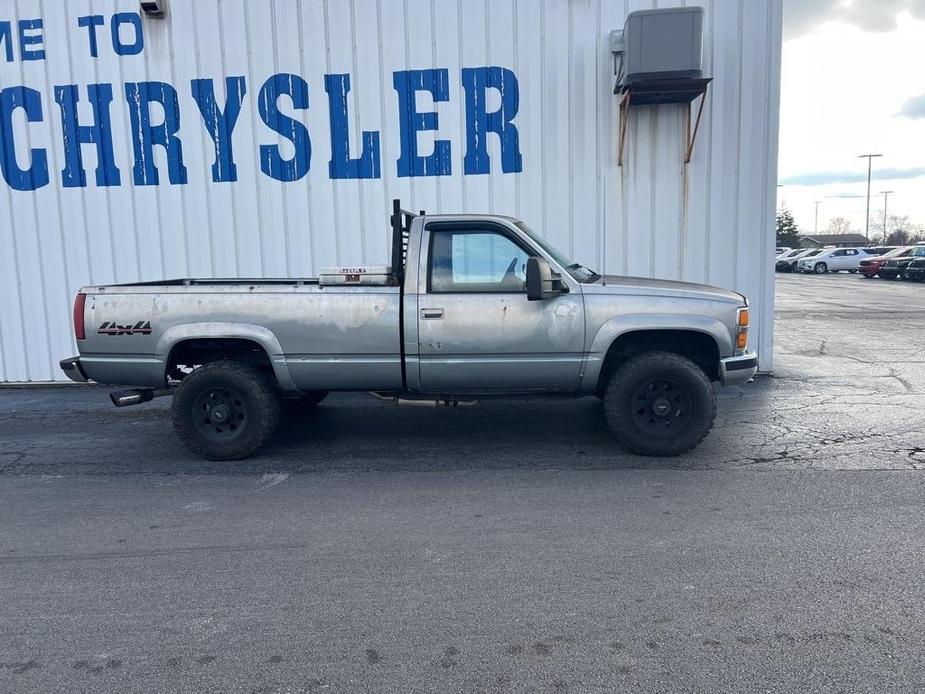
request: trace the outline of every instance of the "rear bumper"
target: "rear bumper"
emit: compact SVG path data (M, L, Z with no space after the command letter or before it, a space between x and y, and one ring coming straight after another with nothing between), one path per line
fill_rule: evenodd
M76 382L88 382L89 380L81 365L80 358L78 357L73 357L59 361L59 365L62 370L69 379Z
M742 384L754 377L758 370L758 355L754 353L750 352L743 355L720 360L719 370L720 382L725 386Z

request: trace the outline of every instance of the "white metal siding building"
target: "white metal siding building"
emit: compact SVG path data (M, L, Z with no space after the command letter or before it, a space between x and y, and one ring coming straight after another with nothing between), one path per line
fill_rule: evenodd
M684 165L686 114L679 104L631 109L624 166L617 166L619 116L609 36L632 10L686 4L681 0L173 0L166 19L141 18L138 0L0 0L0 345L0 380L10 382L61 380L57 360L76 354L70 316L73 294L83 285L193 276L238 277L310 276L326 265L388 262L390 200L399 196L405 207L436 212L487 212L519 216L571 256L598 271L705 282L742 291L752 299L753 344L771 369L773 278L770 260L774 239L782 0L696 0L705 10L705 74L713 77L691 163ZM517 134L502 157L501 137L472 115L499 112ZM402 107L433 116L417 116L416 148L402 134Z

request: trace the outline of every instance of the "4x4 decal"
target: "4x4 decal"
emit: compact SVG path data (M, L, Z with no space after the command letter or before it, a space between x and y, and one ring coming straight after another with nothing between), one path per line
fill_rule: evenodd
M97 332L102 335L111 335L115 336L128 335L149 335L153 332L149 321L139 321L133 325L119 325L114 322L106 322L100 325Z

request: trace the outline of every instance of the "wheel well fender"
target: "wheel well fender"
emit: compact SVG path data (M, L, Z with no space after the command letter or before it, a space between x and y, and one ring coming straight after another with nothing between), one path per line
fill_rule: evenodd
M622 360L642 351L661 350L675 352L692 359L714 380L718 378L719 358L733 354L732 339L728 329L719 319L703 316L653 314L622 315L604 324L595 335L590 348L583 381L588 391L600 391L612 371Z
M217 345L223 349L233 351L253 351L258 348L266 360L266 365L271 369L280 388L284 390L296 390L281 346L274 333L265 327L250 324L213 322L203 322L174 326L164 331L157 343L155 354L162 363L166 380L168 370L173 366L179 350L197 345Z

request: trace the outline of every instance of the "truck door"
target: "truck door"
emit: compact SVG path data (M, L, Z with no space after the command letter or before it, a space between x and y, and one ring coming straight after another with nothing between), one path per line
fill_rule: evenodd
M418 348L422 390L429 393L479 391L551 390L572 391L578 387L584 340L583 298L578 289L552 299L528 302L525 285L526 261L535 252L509 228L489 223L446 223L428 223L426 279L422 277L418 299Z

